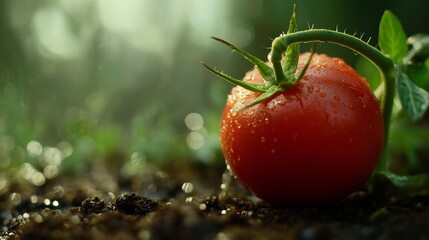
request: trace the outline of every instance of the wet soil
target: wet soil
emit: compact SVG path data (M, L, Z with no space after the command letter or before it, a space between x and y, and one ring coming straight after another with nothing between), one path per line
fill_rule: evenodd
M399 198L369 195L364 189L354 193L347 198L329 206L302 208L275 208L254 197L225 173L222 167L194 166L146 167L137 174L126 176L101 164L96 164L84 173L65 175L49 180L41 186L35 186L25 180L17 173L0 174L0 220L2 224L1 239L184 239L222 240L245 239L299 239L303 240L326 239L429 239L429 194L425 192Z

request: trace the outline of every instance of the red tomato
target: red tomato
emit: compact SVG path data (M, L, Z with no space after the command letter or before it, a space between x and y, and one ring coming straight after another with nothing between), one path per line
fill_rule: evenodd
M229 96L222 116L220 138L222 149L229 167L240 182L258 197L270 203L283 206L298 205L302 206L327 204L345 197L357 189L367 181L380 156L383 145L383 119L378 101L371 91L366 81L341 59L315 54L303 78L290 89L276 94L272 97L252 107L239 111L238 110L254 101L260 94L238 87L233 88ZM247 73L243 81L261 83L265 81L256 69ZM309 54L301 54L297 72L302 68Z

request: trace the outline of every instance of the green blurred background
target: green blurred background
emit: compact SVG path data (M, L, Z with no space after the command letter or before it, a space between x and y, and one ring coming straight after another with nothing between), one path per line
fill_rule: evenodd
M0 169L18 169L22 172L48 178L56 177L59 173L85 169L90 162L100 160L116 161L130 172L147 163L160 163L196 161L206 164L223 164L217 136L219 121L224 102L231 86L208 73L198 62L203 61L240 79L252 66L225 47L211 40L210 35L223 38L265 59L269 51L271 40L287 29L294 1L276 0L107 0L42 0L38 1L2 0L0 4ZM373 45L377 43L378 23L385 9L390 9L400 19L407 34L429 33L429 1L384 0L380 1L307 0L298 2L298 27L305 29L314 24L316 28L336 28L361 35ZM319 51L345 58L350 65L357 66L369 79L375 76L372 68L352 52L337 46L319 44ZM405 138L392 146L401 146L412 139L409 149L402 149L407 158L419 158L415 150L426 149L427 131L416 130L422 137L417 139L405 123L408 135L399 132L395 138Z

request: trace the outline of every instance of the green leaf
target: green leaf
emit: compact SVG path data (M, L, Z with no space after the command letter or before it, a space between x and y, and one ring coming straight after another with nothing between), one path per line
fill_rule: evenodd
M406 36L398 19L389 11L385 11L382 17L379 28L379 45L382 52L390 57L394 63L400 63L407 53L408 47L406 41Z
M417 86L426 90L427 92L429 89L429 67L424 64L420 63L416 63L418 64L402 65L401 68Z
M416 121L422 118L427 109L429 105L429 93L423 89L414 84L407 75L397 68L396 67L397 75L397 84L398 92L402 107L408 114L413 121Z
M256 66L259 71L261 75L266 81L271 83L275 83L275 79L273 69L260 59L250 54L243 50L224 40L216 37L211 38L227 46L232 49L238 53L250 62Z
M407 175L397 175L393 173L389 172L379 172L375 174L375 183L377 186L377 191L383 191L389 195L402 196L415 193L429 189L429 174Z
M300 45L298 44L292 44L287 47L284 63L283 61L282 65L283 71L286 77L291 76L294 74L298 65L300 50ZM296 5L295 5L292 16L291 17L287 34L294 33L298 31L296 20Z

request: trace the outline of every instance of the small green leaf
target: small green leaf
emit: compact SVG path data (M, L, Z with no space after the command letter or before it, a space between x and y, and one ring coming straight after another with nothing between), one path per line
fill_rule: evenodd
M221 78L235 85L241 86L242 87L248 90L255 92L263 93L268 90L268 85L262 84L258 84L246 82L231 77L208 66L202 62L201 63L202 65L211 72Z
M407 175L397 175L393 173L389 172L378 172L375 176L375 184L377 184L377 190L386 192L389 195L402 196L415 193L421 191L429 189L429 174Z
M227 46L232 49L238 53L250 62L256 66L260 73L263 78L268 82L275 83L275 79L273 69L260 59L250 54L243 50L224 40L216 37L211 38Z
M300 50L300 45L298 44L292 44L287 47L287 48L284 61L282 64L283 71L286 77L291 76L294 74L298 65ZM294 33L298 31L296 20L296 4L294 7L293 13L291 17L287 34Z
M402 28L400 21L389 11L385 11L383 15L380 23L379 32L379 45L382 52L390 57L394 63L400 63L407 53L408 47L406 41L406 36Z
M408 114L413 121L417 121L422 117L426 111L429 105L429 93L423 89L417 86L411 81L407 75L400 70L396 68L397 74L397 84L399 97L403 108Z

